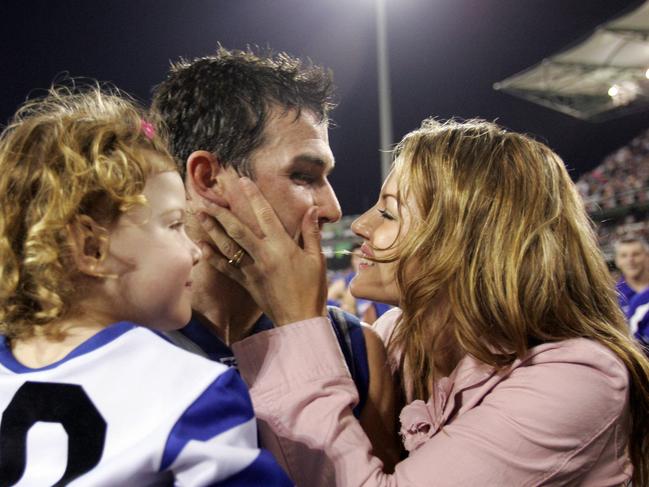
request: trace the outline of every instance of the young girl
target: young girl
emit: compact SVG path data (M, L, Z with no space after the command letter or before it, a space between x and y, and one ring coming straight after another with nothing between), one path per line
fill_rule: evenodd
M397 465L393 475L386 475L349 408L356 398L327 323L321 318L322 280L313 278L323 271L316 223L304 221L304 251L287 237L254 185L244 179L242 186L265 229L260 240L225 209L213 209L223 226L252 257L252 263L235 270L216 254L211 261L251 290L264 309L286 326L251 337L235 346L240 369L258 406L256 413L283 435L287 449L298 438L321 452L333 466L339 486L448 486L627 485L649 486L649 363L629 335L618 305L612 282L580 199L561 159L543 144L483 121L437 123L429 120L398 145L393 171L384 183L378 202L351 226L364 241L361 251L363 261L351 286L357 296L399 305L403 313L391 312L377 326L386 330L407 405L400 414L401 434L408 457ZM300 289L303 302L290 308L272 297L283 288Z
M284 475L267 455L256 448L256 425L248 394L235 371L178 349L140 324L162 330L178 328L190 319L192 269L202 254L184 232L185 196L183 184L163 141L134 105L122 97L92 88L84 92L53 88L46 97L23 105L0 138L0 330L3 336L0 346L0 485L187 485L228 485L289 484Z

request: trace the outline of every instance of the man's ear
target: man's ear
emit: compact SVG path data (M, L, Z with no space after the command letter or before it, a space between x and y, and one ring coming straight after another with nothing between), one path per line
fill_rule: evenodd
M186 169L186 188L190 199L195 200L205 199L220 206L228 207L227 195L228 189L232 183L238 179L238 176L232 167L225 168L216 156L208 151L200 150L191 153L187 160Z
M108 253L109 241L109 237L107 229L103 226L98 224L94 219L87 215L78 215L73 222L68 225L68 238L71 249L71 256L77 268L80 273L95 277L105 277L108 275L105 262Z

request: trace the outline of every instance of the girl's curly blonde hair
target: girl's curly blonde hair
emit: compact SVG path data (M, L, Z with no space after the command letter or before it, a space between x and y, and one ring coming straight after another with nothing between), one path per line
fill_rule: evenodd
M158 172L176 170L164 139L144 117L144 110L116 89L107 89L95 85L82 88L52 87L44 97L26 102L18 111L0 136L0 283L0 333L11 339L31 336L37 328L65 316L73 300L75 267L72 263L68 241L68 227L80 215L88 215L102 225L111 225L122 212L145 201L142 194L147 177ZM150 151L160 154L160 158L150 158Z

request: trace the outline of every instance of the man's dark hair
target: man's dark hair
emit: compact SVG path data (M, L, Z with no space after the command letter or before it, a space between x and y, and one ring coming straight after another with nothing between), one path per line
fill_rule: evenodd
M328 121L328 112L334 107L331 71L282 53L257 54L250 49L246 51L228 50L220 47L215 55L173 64L166 80L154 88L152 109L156 118L167 127L171 148L183 177L187 158L194 150L207 150L217 156L223 166L231 165L241 174L254 177L248 156L263 143L264 129L271 109L276 106L285 111L295 109L299 115L302 110L309 110L322 122Z

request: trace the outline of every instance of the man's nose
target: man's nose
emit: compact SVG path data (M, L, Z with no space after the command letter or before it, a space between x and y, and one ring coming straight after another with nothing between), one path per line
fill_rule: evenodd
M317 196L316 204L319 210L319 224L330 223L340 220L342 214L340 205L334 191L328 181L327 184L320 189Z

